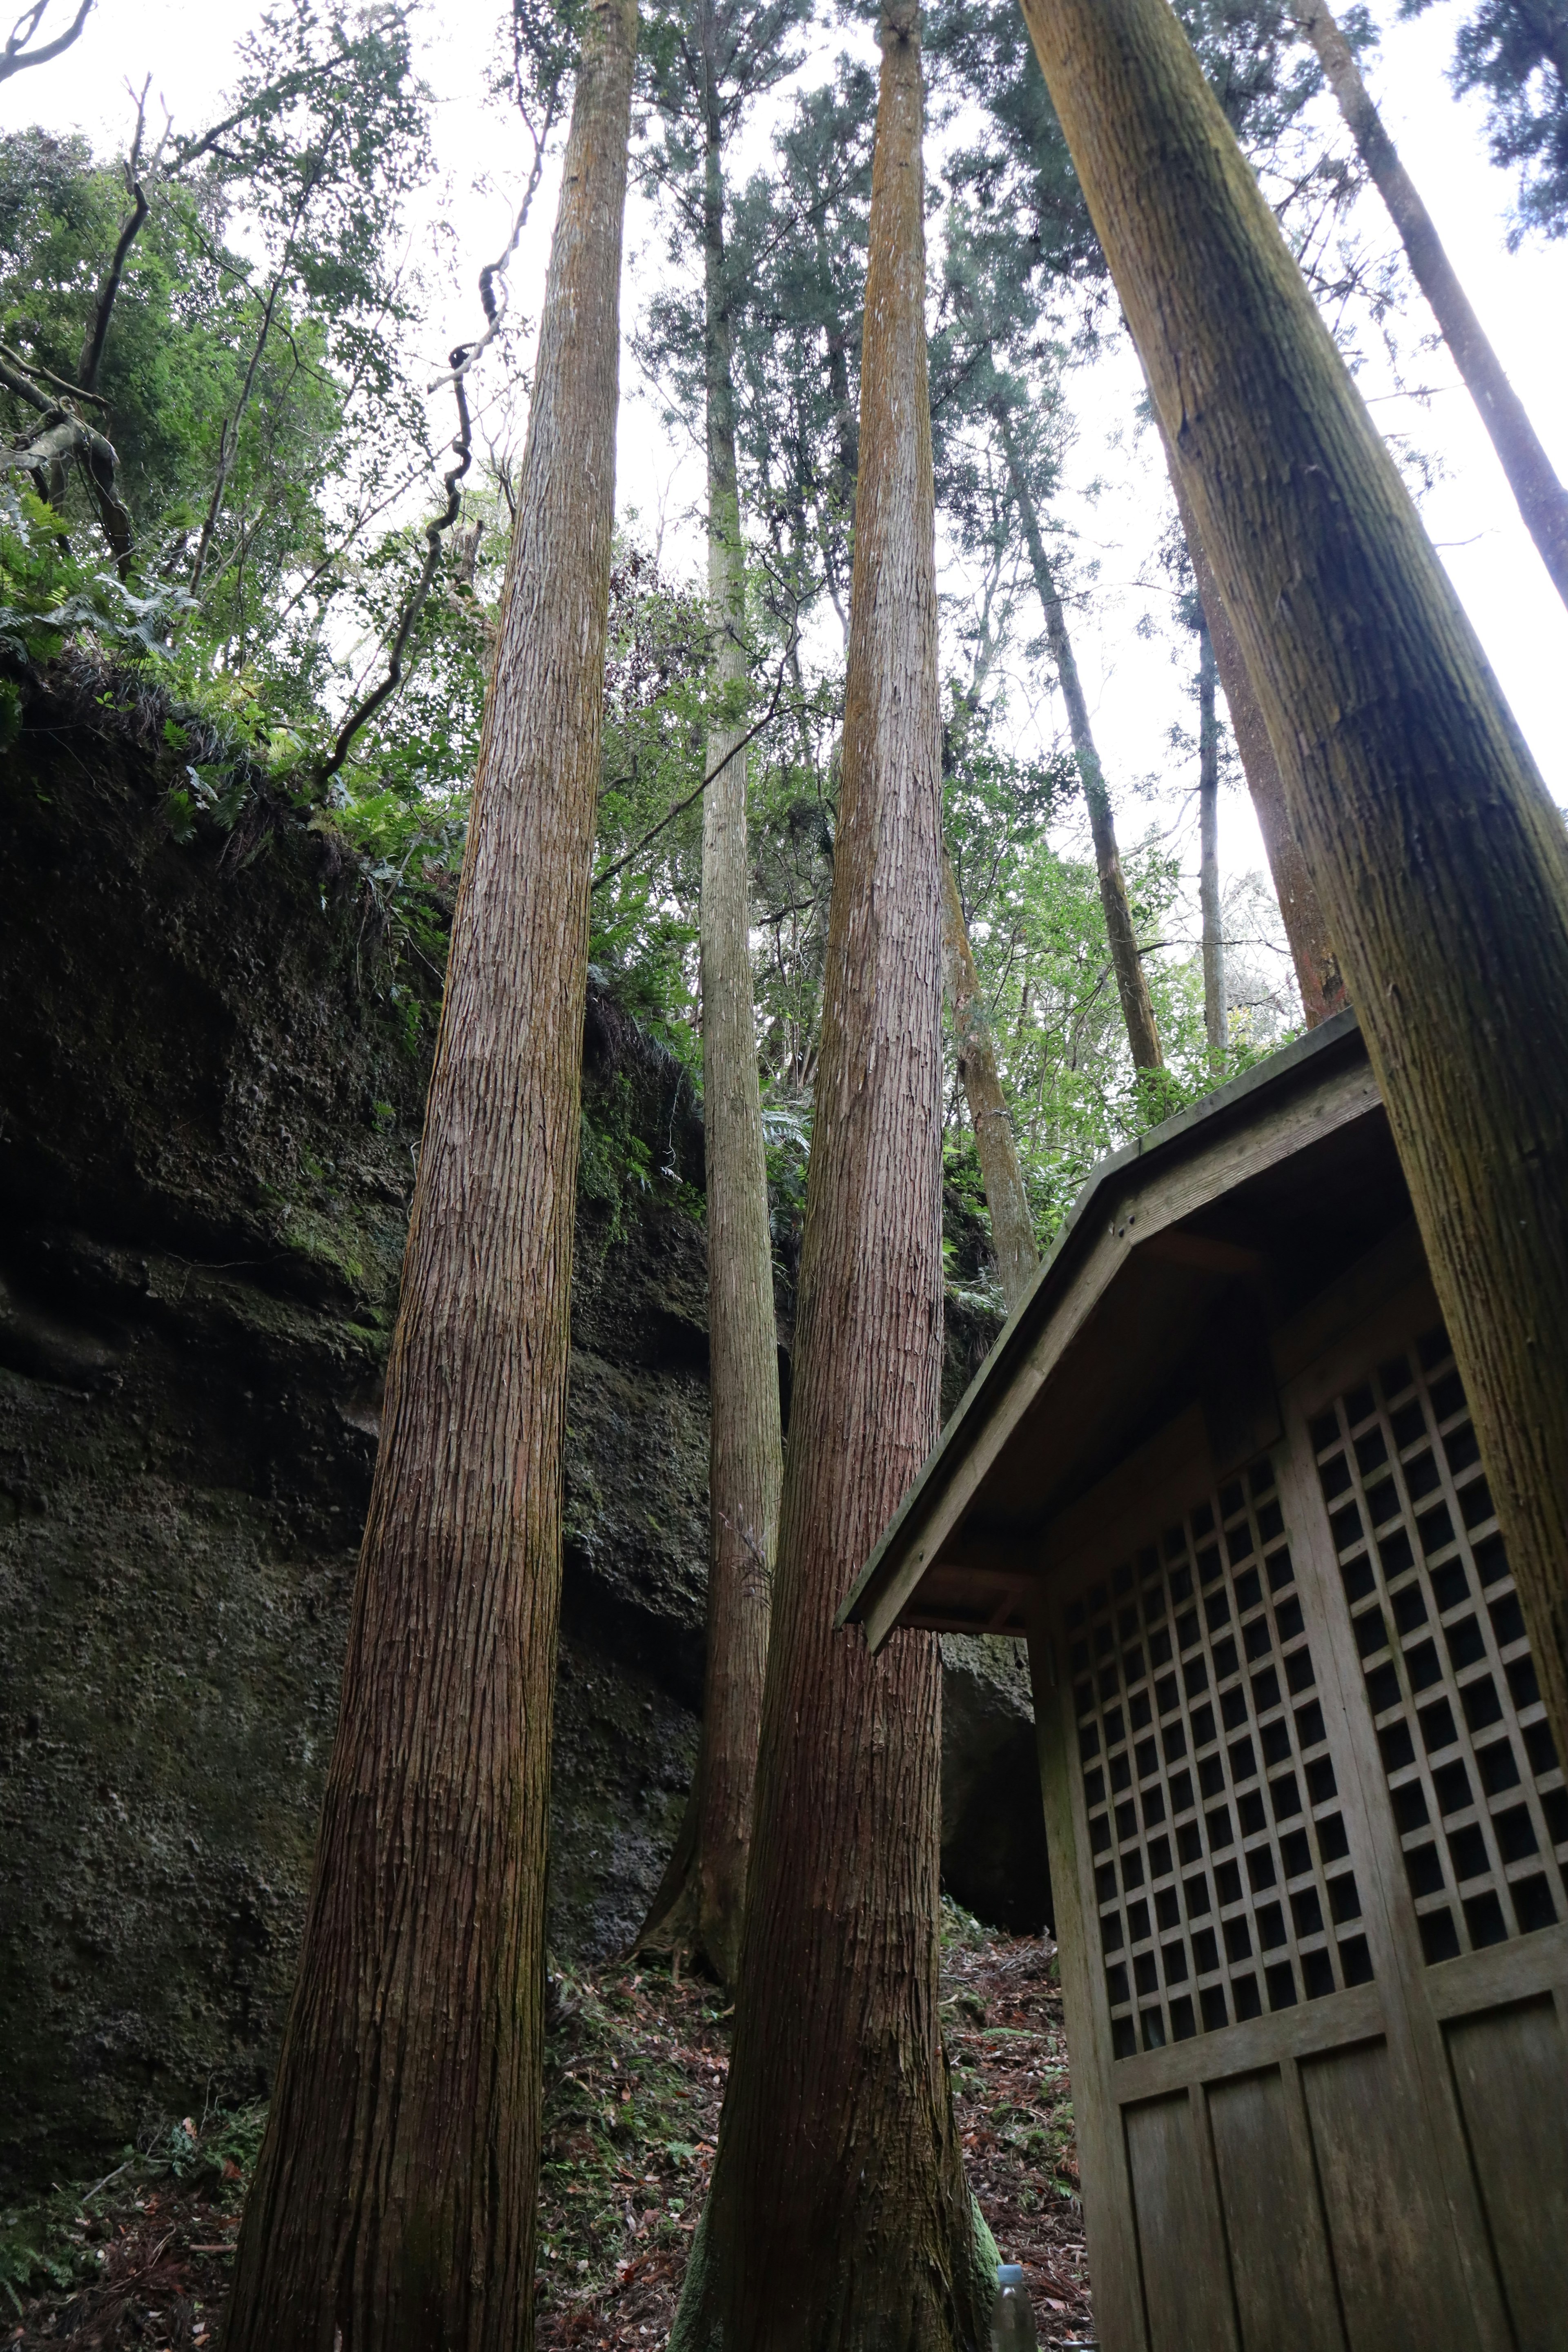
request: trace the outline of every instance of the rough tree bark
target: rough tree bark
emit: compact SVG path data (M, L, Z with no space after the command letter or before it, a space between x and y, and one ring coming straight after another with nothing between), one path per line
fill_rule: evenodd
M1011 1116L1000 1081L993 1034L986 1016L957 879L944 841L942 851L943 984L951 1008L957 1066L973 1127L1003 1297L1010 1314L1031 1286L1040 1262Z
M1310 1028L1345 1007L1346 996L1337 954L1330 939L1321 900L1290 823L1280 771L1234 627L1220 595L1175 464L1166 445L1173 486L1238 752L1259 826L1295 968L1307 1025Z
M1199 783L1201 949L1205 1004L1205 1024L1212 1067L1220 1070L1228 1041L1224 941L1218 858L1218 742L1215 696L1216 669L1211 637L1205 624L1199 629L1200 780Z
M936 1436L942 1345L941 1160L940 729L931 441L926 377L920 53L912 5L884 16L863 351L860 451L842 778L809 1192L799 1291L795 1373L733 2055L710 2192L671 2340L679 2352L858 2352L871 2344L917 2352L981 2340L988 2305L952 2115L937 2014L940 1664L933 1637L900 1633L877 1659L831 1628L837 1601Z
M637 12L635 0L595 0L587 13L546 295L496 676L487 714L342 1689L300 1961L262 2155L242 2228L226 2347L246 2352L517 2352L530 2341L540 2137L546 1832L560 1579L562 1465L591 848L598 778L613 507L622 226Z
M1000 404L994 412L999 426L1012 488L1023 521L1034 579L1068 712L1069 727L1089 820L1113 970L1135 1066L1147 1070L1163 1066L1163 1054L1144 971L1138 947L1109 797L1059 594L1044 544L1037 513L1017 448L1013 422Z
M738 1978L783 1461L766 1166L756 1054L750 939L746 750L740 748L714 777L705 794L700 933L710 1359L710 1541L704 1702L699 1761L681 1831L637 1944L694 1952L728 1985ZM725 265L722 146L711 5L701 0L697 26L706 87L704 211L705 355L709 506L709 594L716 641L712 679L721 698L749 683L732 378L732 339ZM710 772L742 734L732 722L711 730L705 756Z
M1568 1751L1568 839L1455 593L1166 0L1025 0L1025 14L1185 490L1264 713L1296 829L1344 962L1468 1394L1560 1751Z
M1416 279L1482 419L1531 537L1561 596L1568 604L1568 497L1447 257L1436 226L1367 91L1350 46L1324 0L1296 0L1295 18L1314 48L1363 163L1387 205Z

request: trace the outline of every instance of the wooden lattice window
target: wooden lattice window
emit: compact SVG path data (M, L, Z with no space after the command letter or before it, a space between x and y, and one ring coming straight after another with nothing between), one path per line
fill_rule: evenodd
M1446 1333L1436 1328L1314 1419L1310 1432L1427 1962L1434 1963L1552 1925L1560 1915L1568 1844L1568 1800L1468 1408Z
M1115 2056L1123 2058L1367 1980L1373 1975L1321 1705L1271 1462L1260 1459L1067 1612L1080 1769Z

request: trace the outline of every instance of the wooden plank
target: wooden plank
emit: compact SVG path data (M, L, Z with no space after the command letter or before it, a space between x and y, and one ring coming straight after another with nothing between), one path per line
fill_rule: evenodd
M1121 2104L1144 2099L1195 2080L1210 2084L1383 2033L1385 2005L1376 1983L1350 1988L1317 2001L1233 2024L1221 2032L1118 2061L1114 2079L1115 2096Z
M1401 2067L1386 2043L1373 2042L1308 2060L1301 2077L1351 2352L1471 2352L1482 2341L1437 2169L1413 2119Z
M1038 1540L1053 1586L1075 1585L1096 1563L1107 1565L1147 1538L1152 1520L1167 1496L1176 1517L1206 1494L1214 1482L1202 1408L1195 1402L1171 1420L1096 1486L1043 1528Z
M1548 1998L1453 2022L1447 2043L1520 2352L1561 2352L1568 2336L1568 2052L1554 2003Z
M1389 2112L1378 2121L1418 2156L1428 2213L1463 2297L1467 2345L1504 2352L1512 2344L1438 2027L1426 2000L1426 1969L1387 1788L1305 1416L1359 1376L1411 1329L1381 1311L1366 1327L1299 1377L1282 1397L1287 1429L1279 1485L1310 1641L1319 1665L1320 1696L1336 1756L1343 1758L1343 1812L1374 1975L1385 1996L1386 2038L1374 2074ZM1342 2273L1345 2312L1352 2346L1360 2345ZM1302 2071L1305 2088L1318 2067L1333 2062L1313 2061ZM1320 2173L1329 2200L1326 2161L1320 2147ZM1375 2333L1364 2340L1383 2350Z
M1261 1276L1267 1264L1262 1251L1175 1227L1148 1237L1141 1245L1146 1253L1162 1260L1210 1272L1246 1276Z
M1063 1714L1064 1692L1057 1686L1048 1620L1041 1613L1030 1630L1029 1652L1047 1834L1057 1916L1057 1933L1089 2268L1094 2285L1097 2337L1104 2352L1148 2352L1125 2149L1110 2086L1112 2063L1108 2018L1100 1986L1098 1940L1089 1950L1087 1921L1094 1916L1092 1883L1073 1789Z
M1183 2092L1129 2109L1123 2113L1152 2352L1239 2352L1226 2251L1202 2116L1192 2095Z
M1387 1315L1408 1330L1425 1328L1439 1318L1420 1234L1413 1219L1373 1248L1273 1333L1276 1375L1283 1387L1351 1340L1361 1361L1368 1360L1369 1320Z
M1568 1996L1568 1923L1551 1927L1458 1958L1427 1971L1425 1991L1435 2014L1443 2021L1554 1990L1561 1997Z
M1227 2081L1209 2090L1207 2105L1241 2334L1247 2352L1344 2352L1344 2338L1318 2182L1294 2082L1272 2068Z

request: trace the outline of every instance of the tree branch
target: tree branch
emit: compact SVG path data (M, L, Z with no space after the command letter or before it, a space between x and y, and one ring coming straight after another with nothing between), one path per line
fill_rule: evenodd
M451 446L459 461L442 478L447 499L444 511L426 524L427 551L419 579L404 609L391 646L387 673L376 688L355 708L340 730L329 759L319 771L318 781L324 785L342 768L355 737L400 686L403 677L403 658L410 635L428 597L440 564L443 535L458 519L461 503L460 483L471 463L471 425L463 377L467 356L465 347L456 347L448 356L459 420L459 432Z
M701 798L709 787L731 761L769 725L776 715L782 697L788 659L788 649L781 661L769 705L752 727L727 750L712 770L706 773L699 786L670 808L621 857L594 877L590 890L596 891L630 863L670 824Z
M102 359L110 315L132 246L149 215L148 201L139 180L132 185L133 208L122 226L111 262L95 303L93 316L78 365L79 389L90 396L94 394Z
M75 19L63 34L39 48L29 51L27 47L49 5L49 0L34 0L34 5L25 10L16 22L0 58L0 83L24 68L46 64L72 46L80 35L96 0L81 0Z
M0 341L0 361L11 362L15 370L25 371L29 380L26 387L9 373L0 368L0 380L18 396L41 409L53 404L30 379L36 378L71 398L83 398L107 412L110 404L100 395L87 391L53 373Z

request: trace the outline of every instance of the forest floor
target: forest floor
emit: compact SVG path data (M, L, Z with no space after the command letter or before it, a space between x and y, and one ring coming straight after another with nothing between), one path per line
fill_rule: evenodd
M547 2128L538 2270L537 2352L655 2352L666 2343L711 2161L728 2062L729 2014L710 1984L657 1967L621 1965L553 1979L547 2053ZM0 2347L72 2346L104 2352L194 2352L216 2341L238 2218L265 2116L258 2109L180 2120L97 2185L62 2189L0 2218ZM1024 2263L1042 2347L1059 2352L1094 2341L1058 1984L1050 1941L996 1936L944 1905L942 2014L968 2177L1004 2258Z

